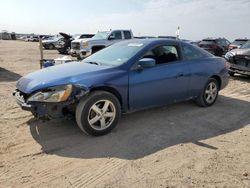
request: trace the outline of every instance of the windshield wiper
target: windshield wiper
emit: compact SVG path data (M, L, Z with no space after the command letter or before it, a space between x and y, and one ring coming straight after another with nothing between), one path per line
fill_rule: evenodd
M86 63L98 65L101 65L101 63L97 62L86 62Z

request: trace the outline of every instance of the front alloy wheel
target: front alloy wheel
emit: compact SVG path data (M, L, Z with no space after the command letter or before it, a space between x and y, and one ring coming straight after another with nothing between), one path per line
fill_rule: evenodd
M90 94L90 95L83 98L79 103L76 110L76 120L78 125L80 129L86 133L91 135L98 136L103 135L108 133L113 129L114 129L117 124L121 114L121 108L120 103L116 97L112 94L108 92L104 91L95 91L91 93Z
M88 118L88 122L91 127L96 130L104 130L108 128L113 122L115 118L116 114L116 109L112 101L108 100L101 100L99 101L98 101L94 104L92 106L89 111Z

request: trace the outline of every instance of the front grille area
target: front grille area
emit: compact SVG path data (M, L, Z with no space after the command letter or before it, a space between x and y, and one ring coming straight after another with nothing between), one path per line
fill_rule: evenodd
M233 58L233 62L232 63L243 66L250 68L250 56L241 55L237 55Z
M28 98L28 97L29 96L24 93L18 90L17 90L13 93L14 97L15 95L16 101L19 105L21 105L25 104Z
M71 44L71 48L74 50L80 50L80 43L78 42L74 42L72 43Z
M29 96L25 93L21 92L20 90L16 90L16 91L19 95L21 97L25 100L23 101L27 101L27 100Z

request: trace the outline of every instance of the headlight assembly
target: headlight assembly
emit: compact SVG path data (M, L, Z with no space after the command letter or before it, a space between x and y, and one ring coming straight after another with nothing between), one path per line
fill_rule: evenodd
M87 48L88 46L88 42L83 42L82 45L83 48Z
M28 98L28 102L62 102L67 100L71 94L72 92L72 85L67 85L63 86L58 86L49 88L43 91L38 92L34 94L30 97Z

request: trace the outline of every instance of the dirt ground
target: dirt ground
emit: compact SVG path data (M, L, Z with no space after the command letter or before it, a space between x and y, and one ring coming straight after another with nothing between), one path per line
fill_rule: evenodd
M88 136L82 133L73 120L58 120L45 123L35 120L29 112L22 111L17 105L11 94L15 87L16 81L22 76L28 73L39 69L39 58L38 43L30 43L18 41L0 41L0 171L0 187L122 187L233 187L250 187L250 79L238 76L231 78L228 87L221 92L216 104L209 108L201 108L190 102L171 105L163 108L158 108L124 115L116 129L111 134L97 138ZM59 56L56 51L46 51L46 58Z

